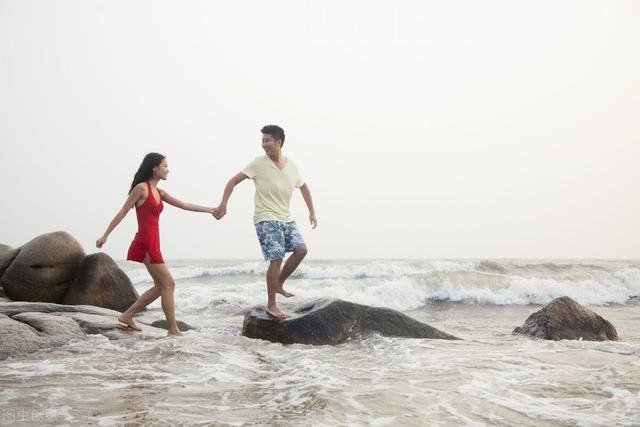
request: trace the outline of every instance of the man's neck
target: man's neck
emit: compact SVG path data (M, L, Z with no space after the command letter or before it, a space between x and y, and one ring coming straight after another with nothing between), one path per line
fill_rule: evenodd
M278 151L278 152L267 156L274 162L279 162L283 160L284 156L283 156L281 151Z

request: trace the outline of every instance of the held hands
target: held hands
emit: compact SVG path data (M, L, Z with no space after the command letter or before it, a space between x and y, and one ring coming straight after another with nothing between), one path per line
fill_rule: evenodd
M107 239L107 237L104 237L104 236L100 238L96 241L96 247L98 248L102 248L102 246L106 243Z
M225 206L221 204L217 207L213 209L212 214L216 220L219 220L226 215L227 211Z

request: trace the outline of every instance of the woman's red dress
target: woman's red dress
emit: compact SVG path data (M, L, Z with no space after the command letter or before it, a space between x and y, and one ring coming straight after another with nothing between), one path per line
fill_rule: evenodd
M159 191L160 200L156 202L149 182L147 182L148 192L148 196L144 203L140 206L136 206L136 213L138 225L138 230L128 250L127 260L142 262L147 252L149 254L150 262L154 264L163 264L164 260L160 248L159 223L159 216L163 209L162 197Z

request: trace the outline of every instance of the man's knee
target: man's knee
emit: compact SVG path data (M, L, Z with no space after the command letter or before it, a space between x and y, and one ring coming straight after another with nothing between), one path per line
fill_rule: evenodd
M275 260L270 260L269 268L280 268L281 265L283 260L281 259L277 259Z
M298 256L303 258L307 255L308 251L306 245L302 245L304 246L300 246L294 249L294 253Z

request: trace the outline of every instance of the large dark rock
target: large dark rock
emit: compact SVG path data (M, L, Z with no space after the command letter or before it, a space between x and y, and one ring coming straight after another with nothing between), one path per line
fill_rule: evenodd
M51 303L27 302L8 302L0 301L0 360L66 344L73 339L86 339L87 334L101 334L112 340L127 338L150 339L165 337L167 331L139 323L143 331L139 332L126 328L116 319L120 312L98 307L75 305L62 305Z
M0 279L4 273L6 269L16 257L20 249L15 249L7 245L0 244Z
M73 280L77 269L85 254L79 242L69 234L65 232L55 232L39 236L22 246L13 260L4 272L0 282L7 296L13 300L20 301L30 301L61 302L70 284Z
M618 340L618 333L612 324L591 310L581 305L569 297L564 296L554 300L540 310L529 316L522 327L515 328L513 333L550 340L560 340L565 339L574 340L581 339L591 341Z
M250 338L257 338L285 344L297 343L319 345L333 345L341 343L351 337L372 333L377 333L384 336L415 338L446 339L450 340L458 338L427 325L391 309L372 307L336 299L321 299L306 304L298 308L287 318L283 320L277 320L267 314L264 306L256 306L245 315L242 334Z
M117 265L109 255L102 253L96 253L86 257L80 265L73 283L68 289L61 303L71 305L92 305L111 309L123 312L133 304L139 296L129 278Z

